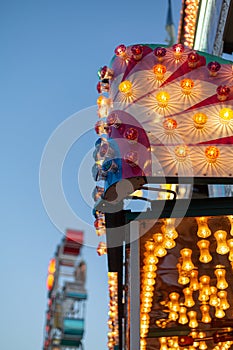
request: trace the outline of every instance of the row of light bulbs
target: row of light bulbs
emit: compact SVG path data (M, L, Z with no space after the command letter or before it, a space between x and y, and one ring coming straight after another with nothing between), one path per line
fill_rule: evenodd
M119 344L118 343L119 334L118 327L118 277L117 272L108 272L108 277L109 299L109 309L108 316L109 314L108 323L109 330L108 333L108 347L110 350L114 350L115 345Z
M227 297L227 291L228 283L226 280L226 272L225 267L221 265L217 265L214 272L216 279L216 286L210 286L210 277L207 275L201 275L198 281L198 270L194 265L191 259L192 254L192 250L188 248L184 248L180 250L180 258L177 265L178 275L178 283L184 285L183 292L183 296L181 299L179 293L173 292L169 294L169 300L165 305L168 309L168 319L157 320L157 326L164 328L172 321L178 322L180 324L187 324L193 329L198 327L197 312L194 310L186 311L194 306L197 302L200 303L201 323L211 323L210 308L214 308L214 316L217 318L223 318L226 310L230 307ZM142 349L146 349L146 338L149 328L150 318L149 314L151 310L152 306L154 286L156 282L156 274L158 258L165 256L167 253L167 249L172 249L175 245L175 239L179 236L175 228L175 219L164 219L164 224L161 228L162 233L155 233L152 240L147 241L145 245L144 262L142 275L141 296L141 328L140 332ZM201 253L199 259L201 263L208 263L211 259L208 249L209 245L207 238L211 235L211 231L208 225L208 217L197 217L196 219L198 226L197 234L200 239L197 244ZM216 252L221 255L229 253L231 249L227 241L232 242L232 239L226 241L226 231L221 230L217 230L214 234L217 244ZM233 216L228 216L231 226L230 234L233 235ZM193 296L194 291L200 291L196 303ZM228 258L231 262L232 254L230 253Z

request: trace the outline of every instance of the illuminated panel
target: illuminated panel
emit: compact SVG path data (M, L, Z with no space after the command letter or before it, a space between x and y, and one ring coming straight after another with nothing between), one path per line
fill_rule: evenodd
M140 309L140 328L141 346L146 349L166 349L177 344L174 348L184 349L187 344L196 346L193 348L214 349L221 342L221 349L230 348L233 343L233 334L231 326L232 322L233 299L232 270L232 216L209 216L205 217L168 218L156 220L146 220L147 229L145 232L145 220L140 222L140 268L141 272L140 285L141 302Z
M111 63L111 68L105 68L105 71L110 71L108 78L109 88L108 92L102 93L98 99L97 113L102 126L97 133L99 138L96 143L96 149L94 156L96 163L93 169L93 174L97 184L98 192L105 193L113 185L124 179L135 179L136 183L140 178L150 176L159 178L164 177L203 177L224 178L233 176L233 83L232 64L228 61L200 52L193 51L181 44L176 44L171 47L161 47L157 45L140 45L140 56L135 59L132 53L132 46L123 48L124 54L114 56ZM124 193L128 194L140 186L136 184L133 189L129 187ZM97 198L95 190L94 198Z

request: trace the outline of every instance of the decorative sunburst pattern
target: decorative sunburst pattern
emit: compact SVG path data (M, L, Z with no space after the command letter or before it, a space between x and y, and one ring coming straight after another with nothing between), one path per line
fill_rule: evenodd
M142 57L135 62L130 55L131 46L126 48L127 55L125 57L115 56L112 61L112 68L114 72L114 76L110 85L109 94L113 101L113 110L116 105L118 111L123 110L129 114L141 124L141 128L146 131L150 144L152 156L152 176L157 176L161 173L165 176L232 177L233 152L232 148L233 138L233 118L220 118L220 111L224 108L233 109L233 77L232 66L230 62L200 52L193 53L198 56L197 62L193 63L190 57L193 52L189 48L185 48L176 54L175 46L166 48L166 54L162 57L156 56L154 49L159 45L142 45L143 51ZM131 91L128 95L119 91L119 84L123 81L129 81L132 85ZM217 148L216 160L206 157L206 149L209 144ZM188 149L187 155L179 157L174 150L180 145L186 145ZM204 113L206 120L202 125L195 122L194 116L198 113ZM216 89L220 86L230 87L230 93L218 94ZM163 66L163 74L156 76L153 68L159 64ZM210 69L210 61L221 65L219 70ZM190 89L186 90L181 86L184 79L191 85ZM173 119L173 125L164 125L167 118Z

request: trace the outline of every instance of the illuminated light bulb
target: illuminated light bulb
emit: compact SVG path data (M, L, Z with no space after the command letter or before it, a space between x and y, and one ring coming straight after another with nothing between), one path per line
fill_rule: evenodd
M97 218L94 222L94 228L95 226L97 236L101 236L106 234L106 229L105 222L104 218L100 217L101 218Z
M172 321L176 321L177 320L179 316L177 312L173 311L170 311L168 315L168 319Z
M188 276L187 275L187 271L183 271L181 268L181 264L179 262L176 267L177 267L179 275L178 279L178 283L182 285L184 285L188 284L190 280Z
M219 101L223 101L227 100L228 97L230 93L230 88L228 86L224 85L219 85L221 86L218 86L216 90L217 94L217 97Z
M211 317L209 313L210 309L210 306L205 304L204 304L200 306L200 308L202 315L201 322L206 323L210 323L211 321Z
M220 301L217 295L217 291L218 291L216 287L215 286L211 286L210 289L211 293L209 301L209 305L215 307L219 305Z
M122 45L118 45L115 49L114 51L116 55L116 56L120 57L124 59L127 58L127 49L125 45L124 44L120 44Z
M177 160L180 161L185 161L189 153L189 150L187 146L185 145L180 145L175 147L175 155Z
M168 219L164 219L164 224L161 228L161 230L165 237L169 238L170 239L176 239L178 237L178 233L175 228L175 219L171 218L166 218Z
M166 72L166 67L164 65L160 64L155 64L157 65L153 66L153 71L156 76L157 80L159 81L163 80L164 76L164 75Z
M223 108L219 111L219 115L221 123L226 124L230 122L233 118L233 110L230 108Z
M228 241L227 239L227 244L229 248L229 254L228 258L230 262L231 261L232 263L233 259L233 239L229 239Z
M97 249L97 252L99 256L101 256L107 254L107 247L105 242L99 242Z
M148 284L149 286L153 286L155 283L155 279L151 278L152 279L143 279L142 283L143 281L143 284Z
M192 94L191 93L194 86L194 84L193 80L189 79L183 79L180 83L180 85L182 89L182 93L186 95Z
M230 235L233 236L233 215L229 215L228 217L227 215L228 220L230 221L231 227L230 231Z
M199 247L200 253L199 261L203 263L208 263L212 260L212 256L210 255L209 248L210 242L206 240L201 240L197 242L197 246Z
M165 91L163 91L159 92L156 96L156 99L158 103L158 106L162 108L163 108L167 107L170 97L169 93Z
M143 278L146 278L151 279L156 277L156 273L152 271L146 271L145 273L144 271Z
M209 62L207 66L210 76L216 76L221 67L221 65L216 61L212 61L214 62Z
M192 254L192 250L188 248L182 248L184 249L180 250L180 253L182 257L182 264L181 269L184 271L190 271L194 269L194 265L191 259Z
M131 50L132 56L135 61L138 61L142 59L143 51L143 46L141 45L133 45L131 48Z
M98 114L99 118L106 118L108 116L109 112L112 107L112 100L111 98L107 98L101 95L97 100L98 110Z
M158 259L155 255L154 257L154 254L150 254L146 256L146 257L143 261L145 265L153 265L158 263Z
M224 268L216 268L216 270L214 272L217 278L217 282L216 287L221 290L223 290L227 288L228 286L228 284L225 278L226 272Z
M117 113L113 112L109 114L106 121L108 126L112 126L116 128L120 128L119 127L121 124L121 120L119 118Z
M189 318L189 327L192 328L196 328L198 327L197 316L197 312L193 310L192 310L187 313Z
M224 318L225 317L225 313L223 309L218 306L215 308L215 317L218 318Z
M188 307L191 307L195 305L195 301L193 299L193 290L191 288L187 287L188 288L184 288L183 291L185 298L184 305Z
M155 256L160 257L162 257L166 255L167 253L166 249L165 249L163 244L164 242L164 237L162 233L155 233L153 236L153 238L155 242L155 248L154 252Z
M206 275L204 275L199 278L200 283L199 286L199 295L198 300L205 302L209 300L209 296L211 295L210 284L209 286L210 281L210 277Z
M147 345L146 339L142 338L140 340L140 350L145 350L146 349L146 345Z
M207 117L206 114L202 113L197 113L193 115L194 126L198 129L202 129L205 125L207 121Z
M154 49L154 54L160 62L163 61L163 60L166 55L167 50L165 48L161 47L158 47Z
M189 288L193 290L193 291L197 291L199 289L198 274L198 270L195 270L195 269L191 271L190 274L190 283Z
M166 133L171 133L177 128L177 124L176 120L175 120L171 118L166 118L163 122L163 127Z
M153 297L153 293L151 290L150 292L142 291L142 297Z
M208 347L205 341L204 340L200 340L202 341L199 341L199 350L204 350L208 349ZM198 335L199 338L201 339L206 337L206 333L204 332L199 332Z
M187 310L185 306L180 306L179 315L178 323L183 324L184 324L188 323L189 319L188 321L187 313L186 315Z
M187 58L188 62L188 66L191 68L196 68L200 60L200 57L198 53L194 51L190 53L189 53Z
M170 301L168 303L169 310L172 311L179 312L180 308L179 299L180 296L179 293L175 292L173 292L169 294L169 297Z
M118 88L120 92L124 94L126 96L131 96L132 94L132 83L128 80L124 80L126 81L122 81L119 85Z
M179 43L178 44L174 44L172 47L173 52L174 56L174 57L176 60L180 60L183 54L184 50L184 45L183 45Z
M205 154L206 158L209 163L212 163L216 162L217 158L219 157L220 153L219 149L215 146L208 146L205 150Z
M143 268L144 271L147 272L155 272L157 270L157 266L155 265L144 265Z
M163 244L165 249L171 249L175 247L176 246L176 242L172 239L166 237L164 238L164 242Z
M217 246L216 251L218 254L223 255L228 253L230 249L227 244L226 240L227 234L227 232L223 230L217 230L214 234L214 236L217 242Z
M217 295L219 298L219 305L218 305L220 309L226 310L230 308L230 304L228 303L227 296L227 291L223 290L222 290L218 292Z
M138 139L138 130L132 127L131 127L127 129L126 129L124 133L124 138L131 143L136 143Z
M166 337L160 337L159 340L160 346L159 350L168 350L167 344L167 340Z
M125 161L129 166L134 167L138 165L138 152L134 151L131 150L126 153L125 152L124 159Z
M154 241L150 240L146 241L145 245L144 245L146 250L151 253L154 251L155 245Z

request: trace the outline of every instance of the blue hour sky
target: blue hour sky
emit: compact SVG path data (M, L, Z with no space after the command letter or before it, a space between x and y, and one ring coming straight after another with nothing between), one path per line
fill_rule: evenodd
M92 185L88 168L89 159L86 155L91 154L96 135L88 128L85 133L86 112L93 126L98 117L95 113L97 74L99 67L109 63L118 44L155 43L164 43L167 36L165 29L167 10L167 2L158 0L132 1L119 0L115 2L108 1L48 0L0 0L0 75L1 161L1 286L0 295L1 305L0 322L1 334L0 345L1 349L13 350L17 349L32 350L42 349L47 294L45 284L48 264L62 238L62 228L69 227L85 230L86 243L82 251L83 258L87 261L87 288L89 295L86 313L85 349L105 349L107 342L107 320L108 305L106 257L97 257L96 246L98 242L92 227L93 222L91 192ZM79 119L75 130L80 140L71 145L65 158L62 170L62 185L68 205L81 220L74 221L61 210L62 225L58 224L44 208L40 194L39 177L41 158L46 144L56 129L72 115L77 115ZM181 0L173 0L172 5L176 34L180 15ZM53 169L57 157L60 153L59 143L49 164ZM50 194L50 182L46 190ZM80 223L78 228L76 222Z

